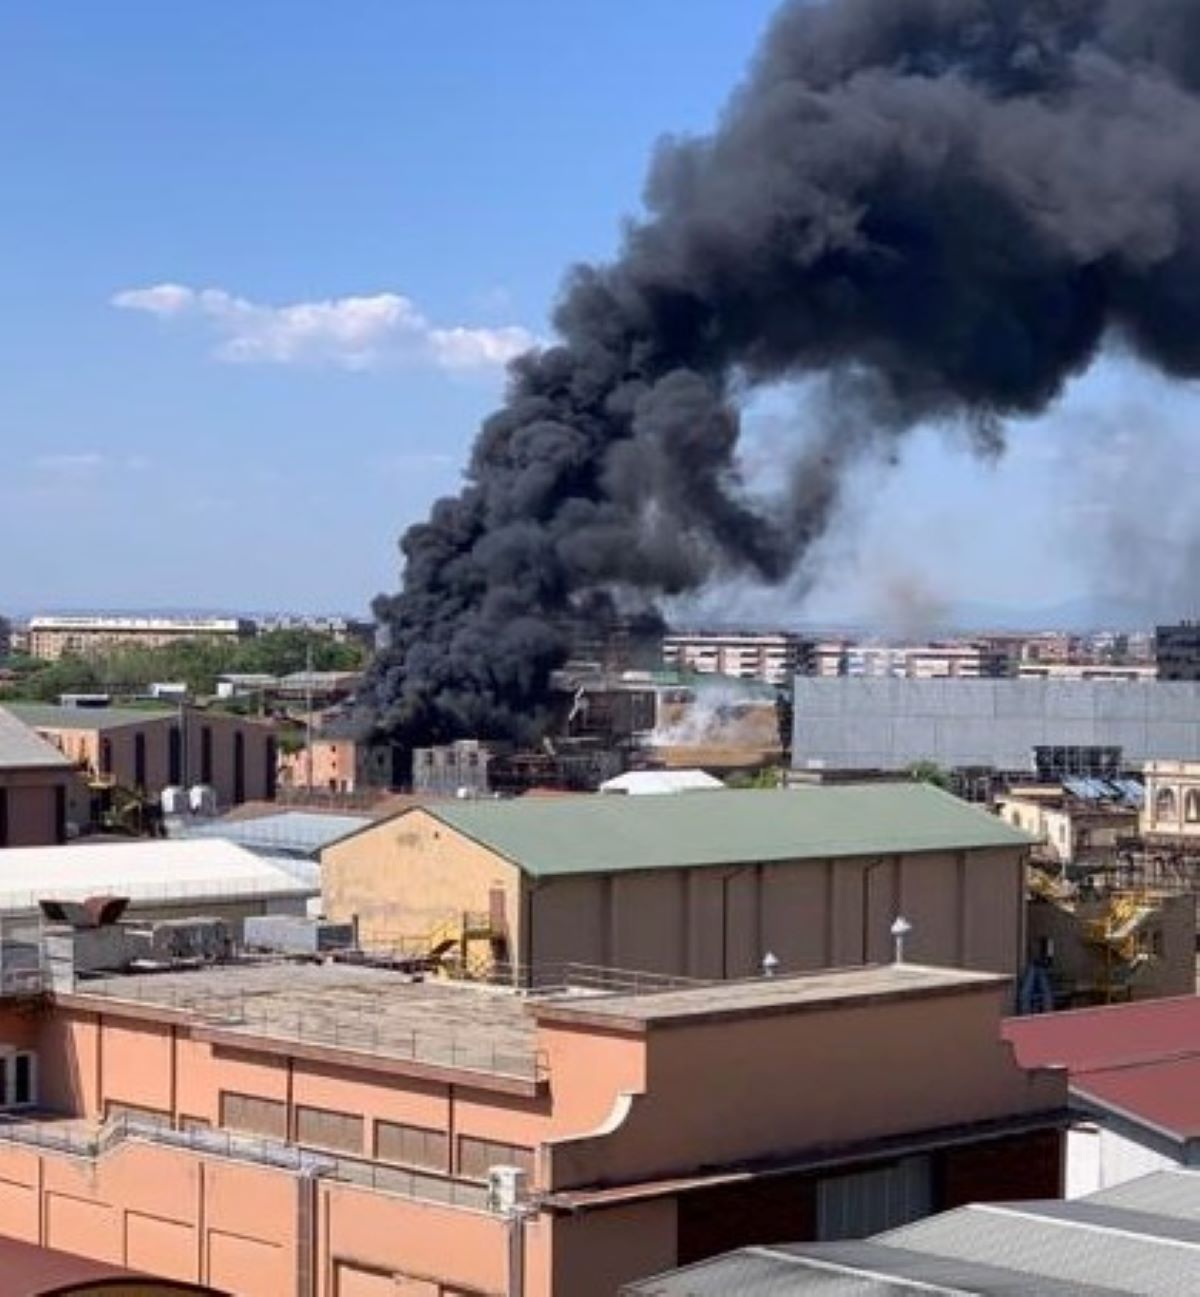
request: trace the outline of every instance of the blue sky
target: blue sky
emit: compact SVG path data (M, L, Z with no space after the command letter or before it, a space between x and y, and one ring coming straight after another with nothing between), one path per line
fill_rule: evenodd
M0 8L1 350L0 608L200 606L363 610L374 592L396 584L396 536L455 482L475 427L500 394L503 357L548 331L547 317L565 267L612 252L622 217L636 211L648 154L662 133L704 130L739 76L774 5L762 0L570 0L351 0L255 0L247 5L196 0L62 0ZM803 603L793 593L743 594L747 614L779 620L965 601L1047 605L1113 582L1102 562L1103 472L1090 472L1081 492L1072 449L1102 424L1105 472L1131 453L1111 412L1165 424L1185 441L1197 402L1119 367L1088 381L1044 427L1015 429L1011 453L999 467L976 464L940 431L916 437L900 470L864 477L851 510L828 544L823 584ZM803 414L776 394L751 424L769 439L803 435Z

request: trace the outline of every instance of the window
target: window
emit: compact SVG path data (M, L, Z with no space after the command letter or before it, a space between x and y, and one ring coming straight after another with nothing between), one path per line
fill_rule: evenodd
M168 780L171 785L181 785L184 779L183 768L183 747L181 729L176 723L169 732L169 756L168 761L169 767Z
M267 739L265 747L265 761L264 780L265 796L266 800L271 801L275 799L277 791L278 751L277 740L272 736Z
M34 1105L37 1100L37 1084L36 1057L32 1052L7 1050L0 1053L0 1107L8 1108Z
M377 1159L412 1167L444 1172L449 1171L449 1141L446 1133L439 1130L379 1120L375 1127L375 1155Z
M458 1143L458 1174L465 1178L486 1181L490 1167L498 1165L508 1165L520 1167L532 1176L534 1169L534 1152L532 1148L493 1141L471 1136L460 1136Z
M1200 823L1200 792L1194 789L1190 789L1186 792L1184 800L1184 819L1189 823Z
M1175 792L1171 787L1161 787L1155 792L1154 804L1155 816L1160 819L1177 819L1177 800Z
M364 1152L363 1117L353 1114L300 1105L296 1110L296 1142L307 1145L360 1155Z
M245 736L240 730L235 732L233 742L233 765L234 769L233 778L234 782L233 799L235 805L239 805L246 800L245 789Z
M287 1140L287 1109L283 1102L261 1097L222 1091L220 1097L220 1122L222 1126L232 1130L283 1140Z
M135 788L144 789L147 783L146 758L146 739L144 733L137 733L134 737L134 778Z
M211 784L213 777L213 753L212 730L210 726L204 726L201 730L200 779L201 784Z
M111 774L113 765L112 750L112 744L110 739L106 738L102 738L100 746L100 768L99 773L106 776Z

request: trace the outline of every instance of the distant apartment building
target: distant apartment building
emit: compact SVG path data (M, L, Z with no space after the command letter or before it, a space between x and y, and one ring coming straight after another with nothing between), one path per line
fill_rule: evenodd
M249 637L254 633L253 623L245 619L229 617L165 617L35 616L29 622L29 651L33 657L53 662L65 655L85 656L120 648L137 647L154 649L183 640L236 640Z
M1159 679L1171 681L1200 681L1200 622L1184 621L1178 624L1158 626L1156 632L1156 660Z
M786 684L795 673L807 670L810 659L811 642L803 636L790 632L673 632L663 638L662 664L669 669L707 674L718 674L777 685Z
M0 709L54 745L75 766L82 785L72 792L72 819L85 828L94 818L89 801L110 788L145 792L157 797L165 787L202 784L212 787L219 807L233 806L249 800L272 800L276 786L277 742L272 724L212 711L143 709L112 707L75 707L14 703Z
M375 630L373 623L337 615L274 614L254 617L253 621L257 634L269 634L279 632L302 632L334 640L339 643L357 642L369 647L373 646Z
M822 677L849 677L927 679L961 678L972 679L1003 677L1013 674L1014 662L1011 652L1002 644L973 640L940 642L918 645L863 644L852 641L830 641L817 644L812 653L813 667L811 674Z
M1103 661L1061 662L1020 661L1016 675L1021 679L1039 679L1059 681L1118 681L1141 682L1152 681L1158 678L1157 667L1151 663L1118 663Z

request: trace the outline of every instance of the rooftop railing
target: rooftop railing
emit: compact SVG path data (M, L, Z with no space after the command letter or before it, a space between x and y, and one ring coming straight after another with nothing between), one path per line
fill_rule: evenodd
M277 1169L291 1174L314 1176L420 1201L482 1212L488 1210L487 1187L481 1183L416 1171L366 1159L331 1154L259 1136L212 1128L179 1129L131 1114L121 1114L98 1126L87 1127L78 1120L13 1116L0 1116L0 1144L8 1143L96 1162L122 1144L133 1141L186 1150L199 1156L219 1157Z

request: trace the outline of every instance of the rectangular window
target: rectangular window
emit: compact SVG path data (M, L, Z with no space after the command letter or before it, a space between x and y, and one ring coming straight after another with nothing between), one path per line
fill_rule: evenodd
M534 1169L534 1149L465 1135L458 1139L459 1175L467 1179L486 1180L490 1168L497 1165L503 1165L520 1167L532 1176Z
M417 1168L443 1172L449 1172L449 1137L444 1131L400 1123L378 1121L375 1127L375 1156L379 1160Z
M210 726L203 726L201 730L200 777L200 782L207 785L211 785L213 778L213 741L212 730Z
M15 1056L14 1065L12 1103L19 1105L27 1105L34 1103L33 1064L33 1057L27 1053L19 1053Z
M287 1140L287 1109L283 1102L251 1095L222 1091L220 1097L220 1121L222 1126L231 1130L282 1140Z
M363 1119L358 1115L299 1105L296 1110L296 1143L359 1155L364 1152Z

